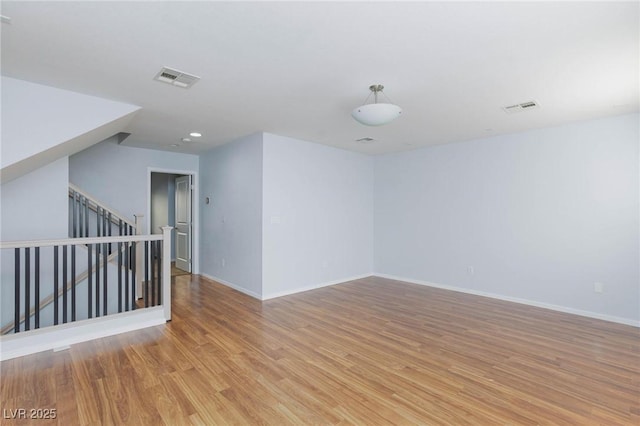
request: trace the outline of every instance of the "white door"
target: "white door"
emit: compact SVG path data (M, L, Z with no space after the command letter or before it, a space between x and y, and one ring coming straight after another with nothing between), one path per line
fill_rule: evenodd
M175 183L175 193L176 200L175 204L176 238L176 267L187 272L191 272L192 264L191 260L192 252L191 242L192 240L192 208L191 185L191 175L176 178Z

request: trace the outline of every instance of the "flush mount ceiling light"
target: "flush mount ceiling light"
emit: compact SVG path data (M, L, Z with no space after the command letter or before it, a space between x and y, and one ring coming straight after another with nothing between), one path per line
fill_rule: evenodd
M362 124L370 126L378 126L390 123L401 115L402 109L397 105L389 103L378 103L378 95L379 93L383 94L384 85L371 85L369 88L374 96L374 103L366 104L367 101L371 95L371 93L363 105L356 108L351 112L354 119Z
M192 137L201 137L202 135L201 133L197 132L191 132L190 135Z

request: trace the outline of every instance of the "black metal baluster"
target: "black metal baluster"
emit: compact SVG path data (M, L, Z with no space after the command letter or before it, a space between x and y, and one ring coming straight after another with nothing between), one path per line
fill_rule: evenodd
M30 248L26 247L25 250L25 331L30 330Z
M158 305L162 305L162 255L163 257L162 248L162 241L157 241L157 250L158 256L157 254L158 261L157 259L158 275Z
M100 234L100 207L98 206L96 206L96 228L97 226L96 232L96 236L98 237L102 236ZM97 268L97 265L96 266Z
M88 283L87 287L88 291L88 318L92 318L92 302L93 304L92 295L93 280L92 261L92 251L93 245L88 243L87 247L88 251Z
M54 314L54 325L57 325L59 320L58 310L59 308L58 304L59 282L58 246L54 246L54 292L53 290L54 304L53 309L54 311L53 316Z
M71 232L72 237L75 238L77 237L76 218L76 192L72 191L71 212L72 229Z
M100 243L96 243L95 248L96 248L95 263L96 275L95 304L95 311L96 317L100 317L100 306L99 302L100 296Z
M68 262L67 255L67 247L65 244L62 248L63 266L63 307L62 312L63 310L62 319L63 323L67 323L68 317L68 307L67 282L68 278L67 273L67 266Z
M151 306L155 306L155 242L151 240L151 248L150 246L151 254L151 261L150 259L151 265L150 264L151 273Z
M78 193L76 198L78 199L74 198L74 203L76 206L77 211L76 224L76 234L75 238L79 238L81 237L82 227L82 214L81 197Z
M108 313L108 298L107 293L108 285L108 279L107 275L108 269L108 243L104 243L103 250L103 314L105 317Z
M40 247L35 247L35 263L34 267L35 277L34 289L35 293L35 327L37 330L40 326Z
M125 311L129 311L129 258L130 254L129 247L129 243L125 241L124 245L124 249L125 257L124 261L125 277Z
M118 252L118 313L122 312L122 264L123 266L122 257L122 242L118 242L117 248Z
M71 322L76 321L76 246L72 244L71 249Z
M145 307L149 307L149 249L149 241L144 241L144 267L145 271L144 290L144 301Z
M82 197L84 198L84 214L85 228L85 232L84 236L89 238L89 213L88 211L89 207L89 203L86 197Z
M118 223L119 231L119 236L122 236L123 234L123 223L122 219L119 219L119 225Z
M136 243L132 243L132 249L131 253L132 257L131 264L131 279L132 285L131 290L132 310L136 309Z
M111 237L112 235L112 214L110 211L108 214L107 224L108 226L108 236ZM113 253L112 252L112 245L113 244L109 243L109 254Z
M75 192L74 199L74 212L76 215L74 224L75 230L74 238L77 238L81 236L81 198L80 194L76 193Z
M105 209L103 207L102 212L102 225L103 235L101 236L106 237L107 235L107 229L106 224L107 226L106 219L106 215L107 213Z
M78 196L78 237L83 237L83 226L84 222L83 209L82 197L79 193Z
M18 333L20 330L20 249L15 247L15 251L14 280L14 333Z

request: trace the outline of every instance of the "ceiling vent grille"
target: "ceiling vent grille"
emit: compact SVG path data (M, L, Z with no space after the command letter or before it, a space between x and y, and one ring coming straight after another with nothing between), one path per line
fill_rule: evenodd
M200 77L193 75L180 71L166 67L163 67L156 75L154 78L155 80L169 84L186 89L189 88L198 81L199 81Z
M539 108L539 104L535 101L527 101L529 102L525 102L518 104L507 106L506 106L502 108L506 113L511 114Z
M369 137L364 137L362 138L356 139L355 141L359 143L366 144L373 143L375 140L373 138Z

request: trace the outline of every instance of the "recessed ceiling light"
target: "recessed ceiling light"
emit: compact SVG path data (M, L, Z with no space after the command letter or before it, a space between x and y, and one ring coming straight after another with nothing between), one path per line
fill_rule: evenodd
M191 142L191 139L189 138L182 138L181 141L184 142Z
M177 147L180 145L176 143L169 145L172 147Z
M195 137L201 137L202 135L201 133L197 132L192 132L191 131L190 136Z

